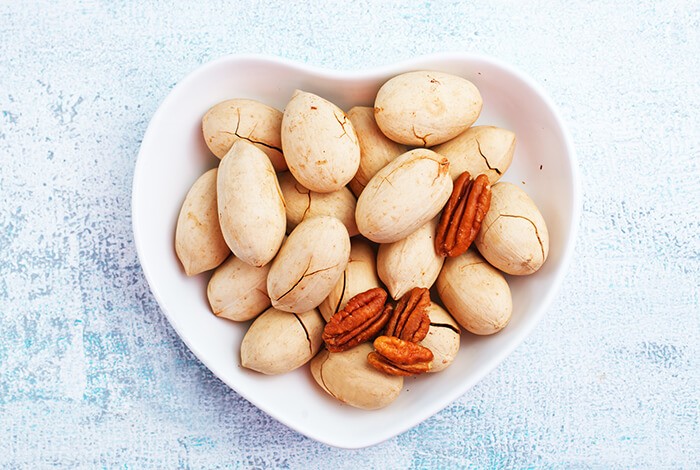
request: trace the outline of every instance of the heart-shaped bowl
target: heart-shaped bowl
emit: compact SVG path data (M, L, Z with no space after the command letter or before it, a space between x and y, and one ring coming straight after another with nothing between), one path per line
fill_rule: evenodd
M580 188L572 142L555 106L536 83L512 67L488 57L457 53L426 56L371 70L344 72L323 70L277 58L256 56L228 56L201 66L176 85L157 110L145 133L136 165L133 184L132 207L134 238L143 269L154 295L168 319L187 346L216 376L260 409L300 433L327 444L350 449L373 445L408 430L450 404L491 371L526 338L549 306L563 278L572 255L580 210ZM442 372L407 379L400 397L388 407L374 411L360 410L340 403L323 392L314 381L307 366L279 376L263 376L240 366L239 346L249 323L238 324L212 315L206 297L208 274L187 278L174 252L174 233L179 210L187 192L197 177L220 162L208 151L201 133L201 118L212 105L229 98L251 98L282 110L296 88L316 93L346 110L356 105L372 106L377 90L388 79L403 72L422 69L443 71L465 77L478 87L483 97L483 111L476 124L491 124L515 131L517 138L515 157L503 180L514 182L528 193L540 209L548 225L550 236L549 259L537 273L524 277L508 277L514 308L510 324L496 335L484 337L463 333L459 354L451 366Z

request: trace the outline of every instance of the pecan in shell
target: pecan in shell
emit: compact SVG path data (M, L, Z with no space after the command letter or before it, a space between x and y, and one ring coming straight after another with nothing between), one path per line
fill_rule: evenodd
M430 371L433 354L431 350L421 345L403 340L399 338L387 336L380 336L374 340L375 351L368 354L368 362L376 369L391 375L409 376L424 373Z
M391 315L392 309L391 304L385 305L388 293L380 288L374 288L350 298L345 308L334 314L326 325L323 332L322 337L327 349L331 352L340 352L348 350L363 342L373 339L385 325Z
M388 322L384 334L387 336L393 336L409 342L418 342L423 340L427 335L430 325L430 321L427 310L431 302L429 289L425 288L415 287L402 296Z
M436 252L442 256L456 257L466 252L478 233L482 222L489 208L491 199L491 188L487 174L481 174L472 180L469 172L464 172L455 181L453 191L442 213L437 230L435 241Z

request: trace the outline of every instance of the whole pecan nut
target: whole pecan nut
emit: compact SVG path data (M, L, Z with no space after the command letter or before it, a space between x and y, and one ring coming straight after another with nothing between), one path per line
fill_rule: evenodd
M464 172L455 181L453 191L442 213L437 230L435 241L436 252L442 256L456 257L465 252L477 236L483 220L489 208L491 199L491 188L487 174L480 174L473 180L468 172Z
M393 309L390 304L385 305L387 297L387 292L380 288L374 288L350 298L345 308L334 314L326 325L323 332L322 337L327 349L331 352L340 352L348 350L363 342L368 341L375 337L387 322Z
M431 303L429 290L426 288L415 287L402 296L388 322L384 334L387 336L393 336L409 342L418 342L423 340L427 335L430 325L430 320L427 313L427 309Z
M394 337L386 336L380 336L374 340L375 351L368 354L368 362L376 369L391 375L407 376L416 375L430 371L433 355L432 351L424 346Z

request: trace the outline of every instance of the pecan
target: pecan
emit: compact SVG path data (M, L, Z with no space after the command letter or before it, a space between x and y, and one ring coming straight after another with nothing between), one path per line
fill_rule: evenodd
M394 311L387 324L384 335L400 338L405 341L418 342L424 339L428 332L430 325L430 320L427 313L427 309L431 303L429 290L426 288L415 287L401 297Z
M377 335L387 322L392 311L392 305L385 305L388 293L380 288L374 288L350 298L345 308L334 314L326 325L323 332L322 337L327 349L331 352L340 352L348 350L363 342L370 340Z
M466 252L478 233L482 222L489 208L491 199L491 188L488 177L484 174L480 174L473 180L468 172L464 172L455 181L453 191L442 213L437 230L435 241L436 252L442 256L456 257Z
M368 362L376 369L391 375L409 376L421 374L430 370L433 358L433 354L431 350L421 345L403 340L399 338L387 336L379 336L374 342L375 351L368 354Z

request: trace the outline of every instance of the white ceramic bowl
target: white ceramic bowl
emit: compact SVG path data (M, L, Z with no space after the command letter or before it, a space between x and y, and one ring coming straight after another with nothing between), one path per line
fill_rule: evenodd
M176 85L154 115L144 137L135 169L132 204L134 237L144 273L161 308L188 347L219 378L259 408L286 425L314 439L337 447L356 448L372 445L404 432L450 404L491 371L526 338L549 306L566 272L573 249L581 203L577 167L571 140L555 107L537 84L512 67L487 57L462 54L442 54L427 56L372 70L344 72L323 70L277 58L254 56L228 56L201 66ZM531 196L540 209L548 225L551 240L549 258L539 273L526 277L509 277L514 307L511 323L500 333L486 338L464 333L458 357L446 371L407 379L401 396L387 408L366 412L337 402L318 388L306 366L285 375L269 377L241 368L238 347L249 323L237 324L212 315L205 296L209 274L186 278L173 249L177 214L189 188L199 175L220 162L208 151L201 134L201 117L212 105L229 98L253 98L282 109L296 88L319 94L346 110L355 105L372 105L377 89L395 74L418 69L433 69L460 75L472 81L480 89L485 104L477 124L492 124L516 131L517 140L514 162L502 180L515 182Z

